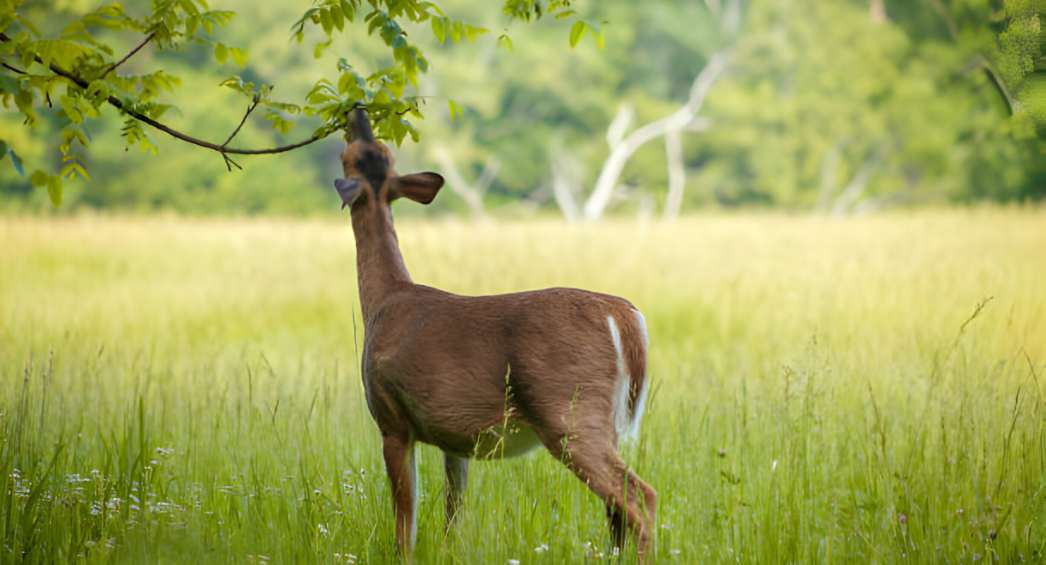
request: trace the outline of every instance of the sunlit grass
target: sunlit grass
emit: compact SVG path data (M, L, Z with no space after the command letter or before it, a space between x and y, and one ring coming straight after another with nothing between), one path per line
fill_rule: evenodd
M403 221L399 240L416 281L472 295L562 284L627 296L645 312L653 336L651 371L656 384L639 443L625 458L660 492L657 562L946 562L1043 560L1046 549L1046 438L1046 214L1040 211L978 210L915 213L842 220L774 215L701 216L671 225L620 222L572 227L552 222L489 224ZM0 218L0 493L0 561L297 562L386 562L395 560L391 508L377 434L362 400L357 353L360 341L352 233L346 222L88 217L50 220ZM417 558L422 563L551 563L599 558L609 546L602 506L563 466L544 453L500 463L475 463L460 526L445 540L442 531L442 462L436 449L420 451L422 483Z

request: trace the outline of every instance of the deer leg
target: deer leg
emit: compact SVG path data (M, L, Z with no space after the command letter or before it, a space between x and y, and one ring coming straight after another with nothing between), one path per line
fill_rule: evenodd
M388 436L384 438L383 453L387 472L391 485L395 514L395 529L397 545L404 556L409 556L413 548L416 537L416 498L417 479L413 440Z
M563 462L594 492L603 499L607 507L613 541L620 547L623 541L625 529L630 530L635 537L640 560L644 561L651 547L655 530L656 492L649 485L628 468L614 447L608 442L584 442L576 439L572 442L561 442L559 450L549 449L555 454L560 453Z
M625 515L617 506L608 503L606 506L606 511L611 531L611 538L613 547L623 548L625 544L627 531Z
M445 531L449 531L460 508L464 497L464 492L466 487L469 462L467 458L460 457L444 452L444 466L446 479L445 486L445 494L446 514Z

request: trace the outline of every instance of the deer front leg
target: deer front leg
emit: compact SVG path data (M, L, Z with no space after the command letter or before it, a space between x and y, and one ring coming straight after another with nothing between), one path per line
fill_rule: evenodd
M416 539L416 501L417 476L413 440L388 436L384 438L383 451L386 468L390 481L395 513L395 533L398 547L405 557L409 557Z
M445 490L446 514L445 531L449 531L460 508L464 497L464 492L466 487L469 462L467 458L460 457L444 452L444 463L446 479Z

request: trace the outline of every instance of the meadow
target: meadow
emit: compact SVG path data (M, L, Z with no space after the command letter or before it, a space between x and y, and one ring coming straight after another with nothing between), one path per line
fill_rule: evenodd
M552 286L576 286L626 296L645 312L652 336L650 371L655 383L638 445L626 449L626 459L660 493L655 563L774 562L926 563L1046 561L1046 210L989 208L894 213L845 219L765 213L697 215L668 225L621 219L579 227L543 220L481 224L405 218L397 224L404 255L416 281L470 295ZM391 506L378 437L363 400L357 359L361 341L352 234L347 220L211 219L87 215L64 218L0 217L0 562L395 563ZM418 454L422 485L416 563L552 563L612 560L602 504L572 475L544 451L508 461L474 463L462 518L450 535L443 536L442 460L438 451L424 446Z

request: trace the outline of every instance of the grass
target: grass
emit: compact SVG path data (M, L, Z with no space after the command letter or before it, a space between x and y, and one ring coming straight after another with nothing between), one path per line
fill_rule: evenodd
M546 221L478 226L449 222L402 221L400 239L415 280L462 293L489 293L557 285L578 286L627 296L645 312L652 335L651 373L656 382L640 441L625 457L660 493L656 562L1013 562L1046 560L1046 219L1044 211L992 209L909 213L846 220L772 215L701 216L671 225L624 222L572 227ZM362 398L357 356L360 341L352 234L345 222L87 217L63 219L0 217L0 562L394 562L392 515L378 438ZM545 452L504 462L474 463L462 521L449 538L442 535L442 463L438 451L425 446L419 453L422 488L417 557L419 563L559 563L610 558L602 504Z

